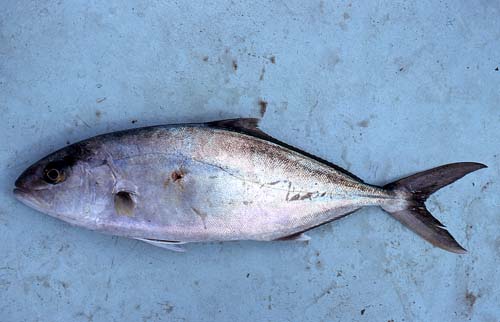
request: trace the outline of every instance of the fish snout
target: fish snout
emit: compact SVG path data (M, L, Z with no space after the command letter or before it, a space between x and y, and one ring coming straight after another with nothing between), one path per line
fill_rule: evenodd
M36 170L30 168L23 172L17 179L14 184L13 193L16 199L27 205L36 209L40 209L46 206L46 203L44 202L41 194L43 189L46 189L46 185L40 180Z

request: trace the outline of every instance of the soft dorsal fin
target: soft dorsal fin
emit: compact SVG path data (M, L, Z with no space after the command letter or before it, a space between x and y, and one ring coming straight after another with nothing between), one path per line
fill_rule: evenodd
M269 135L258 128L260 121L258 118L238 118L234 119L221 120L205 123L206 126L228 130L248 135L277 144L283 147L301 154L307 157L329 166L342 173L351 177L359 182L364 183L364 181L358 177L346 170L330 162L282 142Z

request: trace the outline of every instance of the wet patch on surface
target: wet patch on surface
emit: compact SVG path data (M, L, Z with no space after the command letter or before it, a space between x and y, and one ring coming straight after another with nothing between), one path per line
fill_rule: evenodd
M358 126L360 127L367 128L369 126L370 122L370 120L368 119L364 120L363 120L357 123Z
M264 78L265 72L265 67L262 67L261 73L260 74L259 79L261 82Z

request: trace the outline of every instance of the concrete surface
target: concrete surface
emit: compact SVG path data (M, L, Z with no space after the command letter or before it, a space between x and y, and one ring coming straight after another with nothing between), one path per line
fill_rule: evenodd
M500 321L500 220L499 187L500 119L500 1L398 1L394 2L304 1L205 2L193 1L3 1L0 13L0 110L2 117L0 160L2 171L0 202L0 321L468 321ZM381 184L410 173L454 161L480 161L490 166L433 195L427 205L470 252L462 257L435 249L378 209L368 209L310 232L310 244L241 242L190 245L186 254L177 254L134 241L78 229L24 207L10 193L16 176L31 163L61 146L99 133L153 124L263 115L263 129L282 140L341 165L370 182Z

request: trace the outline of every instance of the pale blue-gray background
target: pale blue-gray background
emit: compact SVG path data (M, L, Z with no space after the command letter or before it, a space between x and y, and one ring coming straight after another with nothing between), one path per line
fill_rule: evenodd
M2 175L0 197L0 321L436 321L500 321L500 208L499 199L500 107L500 1L494 1L292 1L229 1L213 2L187 1L3 1L0 12L0 110L2 118L0 156ZM260 99L268 102L262 124L263 129L279 139L343 166L371 183L382 184L401 176L456 160L485 162L490 168L472 174L429 199L428 206L470 252L462 257L431 247L380 210L367 208L349 217L310 232L310 244L241 242L189 245L187 254L174 253L131 240L107 236L73 227L25 207L13 198L11 191L16 176L31 163L55 149L99 133L154 124L261 115Z

